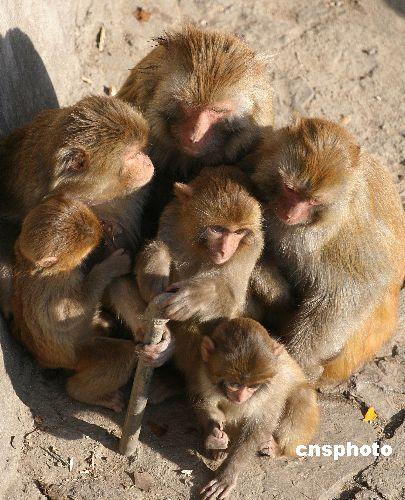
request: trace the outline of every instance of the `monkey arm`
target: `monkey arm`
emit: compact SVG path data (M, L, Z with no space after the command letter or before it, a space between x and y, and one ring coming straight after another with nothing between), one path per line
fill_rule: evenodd
M250 278L249 287L250 292L258 299L267 306L273 305L275 303L288 303L290 299L290 290L287 282L277 267L275 263L266 256L266 257L260 259L254 268Z
M162 240L154 240L145 246L145 247L139 254L136 261L135 269L135 273L140 295L144 301L148 303L156 296L164 292L169 284L170 271L172 260L168 246Z
M348 274L342 274L338 280L335 276L335 286L325 291L314 286L308 290L295 313L291 318L284 332L287 339L287 348L289 352L299 363L311 378L315 378L322 373L322 363L336 356L341 350L351 334L372 309L379 294L377 290L382 285L376 281L371 288L366 280L360 283ZM318 283L327 283L327 277L323 276Z
M189 279L172 284L168 289L174 291L173 296L161 304L167 317L179 321L184 321L194 316L200 321L209 321L223 317L231 318L243 312L246 304L246 295L250 277L261 250L258 246L253 248L249 246L241 251L235 258L223 265L201 272Z
M222 467L217 477L208 483L201 491L203 500L207 500L227 497L237 484L238 477L245 467L250 458L256 453L259 448L261 442L274 432L275 428L276 422L267 422L257 419L251 419L243 424L239 437L229 450L229 457Z

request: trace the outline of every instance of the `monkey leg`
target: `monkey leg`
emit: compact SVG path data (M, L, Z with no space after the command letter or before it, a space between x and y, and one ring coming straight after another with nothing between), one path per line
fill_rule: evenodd
M380 302L376 306L357 331L350 337L337 357L325 364L323 373L319 381L319 385L339 382L346 379L364 363L373 358L385 342L391 337L395 330L397 322L399 295L400 290L398 285L394 285Z
M108 289L108 299L109 303L113 308L116 313L125 323L135 335L138 329L142 327L143 323L142 315L146 307L145 303L141 298L135 280L135 276L126 276L121 278L115 279Z
M316 395L315 391L307 384L301 384L291 395L287 401L285 410L279 425L273 436L279 445L280 454L288 456L296 456L296 447L299 445L305 445L309 443L318 428L319 420L319 412Z
M118 390L122 386L128 381L134 368L136 361L135 343L130 340L116 339L104 337L96 337L78 349L78 361L75 368L76 373L67 380L67 392L73 398L86 403L107 407L115 411L122 411L124 404L122 396Z
M264 456L268 456L272 458L276 458L276 457L280 456L280 449L277 442L273 436L272 434L268 439L260 444L259 449L258 451L260 455Z

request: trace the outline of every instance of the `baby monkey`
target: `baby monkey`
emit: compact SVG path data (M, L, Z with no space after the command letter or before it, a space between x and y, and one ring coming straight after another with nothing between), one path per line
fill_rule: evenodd
M193 403L205 434L205 447L212 452L214 458L223 458L229 448L228 458L224 463L218 476L202 489L203 500L222 499L229 495L246 463L257 450L269 456L281 455L296 456L296 447L301 444L307 444L318 428L319 413L315 391L308 383L299 365L292 359L283 346L270 337L266 329L253 319L239 318L221 322L210 336L201 336L195 331L190 331L190 337L177 344L175 356L178 365L185 373Z
M243 313L250 276L263 247L261 224L262 217L259 202L250 194L245 175L234 167L207 167L189 184L175 183L174 190L176 197L165 209L160 219L158 237L146 246L138 258L136 269L137 281L141 295L146 302L166 290L169 285L173 295L161 305L166 317L178 321L196 319L200 322L226 317L234 317Z
M130 259L123 249L118 249L104 260L97 264L85 275L83 264L85 259L102 238L102 226L91 210L81 202L58 195L46 199L30 211L23 222L22 229L16 243L16 258L13 303L15 333L42 366L48 368L62 368L74 371L67 384L68 394L80 401L103 406L119 411L122 406L121 396L118 390L129 378L135 362L135 343L129 340L102 337L93 326L104 291L113 279L130 272Z

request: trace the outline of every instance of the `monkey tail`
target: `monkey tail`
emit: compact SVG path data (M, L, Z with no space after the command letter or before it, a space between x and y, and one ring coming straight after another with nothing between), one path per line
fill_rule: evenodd
M277 441L282 455L291 456L296 456L296 446L308 444L317 430L319 423L319 410L315 390L306 382L300 385L290 396L287 401L286 408L275 435Z

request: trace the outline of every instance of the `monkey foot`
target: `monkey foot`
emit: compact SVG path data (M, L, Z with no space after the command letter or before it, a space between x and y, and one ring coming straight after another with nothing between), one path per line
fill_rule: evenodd
M208 483L200 492L202 500L212 500L219 499L221 500L227 498L235 487L236 486L237 476L232 477L225 473L222 477L220 476L213 480Z
M205 440L205 448L209 451L211 459L217 461L224 460L227 456L227 450L229 442L228 435L222 430L215 426L212 430L207 436Z
M181 387L172 387L168 385L161 381L156 381L152 388L151 392L149 396L148 402L153 405L156 405L173 397L180 395L184 392Z
M124 397L121 391L117 391L109 395L104 396L97 401L96 404L112 410L119 413L123 411L125 407Z
M260 455L264 456L268 456L272 458L276 458L276 457L280 456L280 450L278 445L276 441L272 435L271 438L260 445L259 452Z
M222 449L218 450L212 449L211 451L210 449L211 458L212 460L217 461L222 461L227 458L228 453L227 451Z

